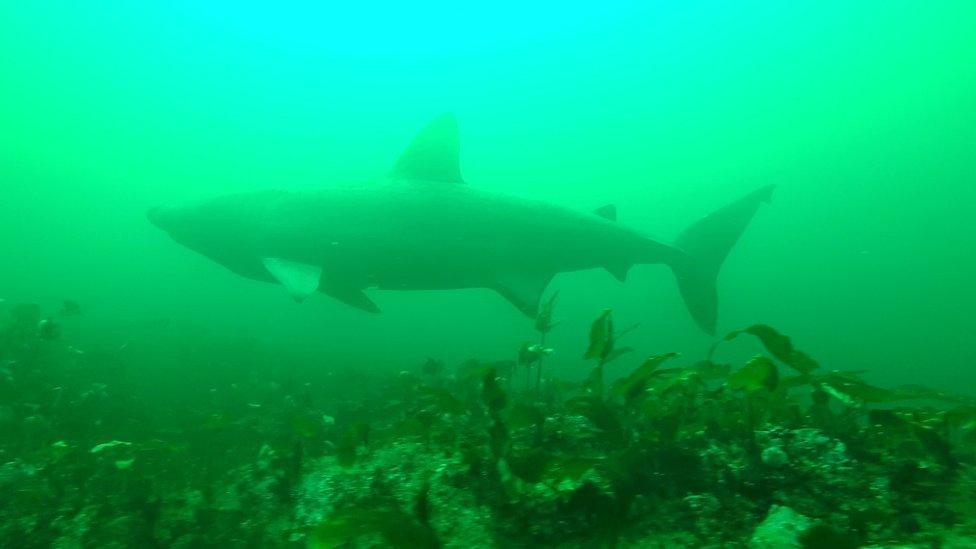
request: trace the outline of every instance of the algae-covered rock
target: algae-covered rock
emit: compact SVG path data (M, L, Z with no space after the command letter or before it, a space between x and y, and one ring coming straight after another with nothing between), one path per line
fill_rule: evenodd
M445 547L475 547L490 546L493 512L477 502L470 490L465 489L465 480L468 470L460 455L434 451L419 443L398 442L376 450L351 466L343 467L334 456L323 457L312 464L299 487L295 512L298 525L310 533L310 544L316 545L316 536L329 539L344 535L351 538L397 527L389 521L417 521L417 503L424 490L425 508L423 519Z
M793 429L774 428L756 433L756 441L760 449L760 457L763 467L760 473L764 482L775 489L775 502L793 507L804 513L822 516L834 511L844 505L855 503L869 492L865 479L856 474L857 463L848 455L845 443L825 435L818 430L809 428Z
M780 468L786 466L789 462L789 457L785 451L779 446L771 446L764 449L761 454L762 463L767 466L773 468Z
M813 525L810 519L785 506L773 505L769 510L764 520L756 528L748 543L749 549L788 549L793 548L802 549L801 535Z
M501 362L469 362L455 372L446 364L428 364L424 374L360 375L315 384L276 378L278 369L245 353L221 359L229 377L202 376L197 393L157 399L119 373L140 371L141 363L122 354L72 351L66 344L41 339L37 307L25 307L12 320L0 319L0 477L0 546L7 547L443 547L790 547L840 549L856 547L976 547L976 449L972 408L877 407L892 398L848 373L817 374L783 337L763 326L745 332L759 337L778 361L806 373L785 378L770 359L756 359L744 367L686 361L673 354L659 354L624 368L602 369L621 353L607 312L594 328L597 375L586 382L556 381L521 392ZM953 405L958 399L914 388L910 392ZM830 399L827 387L850 398ZM202 359L188 351L181 361Z

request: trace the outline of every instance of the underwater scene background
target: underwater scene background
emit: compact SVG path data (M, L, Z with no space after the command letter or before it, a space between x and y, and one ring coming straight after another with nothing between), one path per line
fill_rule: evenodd
M968 547L976 542L976 371L972 364L976 301L976 165L976 5L971 2L764 2L463 4L382 2L359 6L303 2L128 3L24 2L0 6L0 491L0 544L7 547L94 546L531 547L865 546ZM759 187L778 186L731 252L720 276L718 338L701 332L688 314L667 268L637 265L623 284L602 270L561 273L550 283L540 318L531 320L490 289L366 293L384 312L371 315L319 294L298 305L278 286L247 280L176 244L146 219L149 208L247 191L316 189L382 178L420 127L449 111L460 125L462 172L468 186L585 211L615 203L620 223L669 243L690 223Z

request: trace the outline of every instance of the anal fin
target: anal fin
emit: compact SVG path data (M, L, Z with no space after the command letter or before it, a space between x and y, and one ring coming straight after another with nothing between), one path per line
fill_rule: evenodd
M364 293L362 289L353 286L331 283L325 280L319 291L337 300L355 308L372 313L377 313L381 312L380 308Z

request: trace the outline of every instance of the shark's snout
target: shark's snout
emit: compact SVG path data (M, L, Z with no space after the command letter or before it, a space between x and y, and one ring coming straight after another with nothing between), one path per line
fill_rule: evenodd
M161 228L160 224L162 220L162 209L159 207L152 207L146 211L146 216L150 223L156 226Z
M172 208L158 206L147 209L146 216L150 223L159 228L164 230L168 230L171 228Z

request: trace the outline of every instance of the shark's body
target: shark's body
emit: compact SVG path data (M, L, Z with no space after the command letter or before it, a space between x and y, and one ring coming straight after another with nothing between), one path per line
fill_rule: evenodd
M685 301L698 324L708 332L714 331L716 311L715 278L723 259L771 188L762 189L691 226L673 246L654 241L616 223L613 207L604 207L594 213L580 212L543 203L490 193L462 184L458 167L457 127L452 117L443 117L418 134L388 179L368 186L299 192L269 191L223 197L194 207L153 209L148 217L180 242L245 277L281 284L299 301L317 290L363 310L379 311L362 290L372 288L388 290L428 290L482 287L496 290L529 316L535 314L542 293L555 273L603 267L622 281L633 264L666 263L675 270Z

